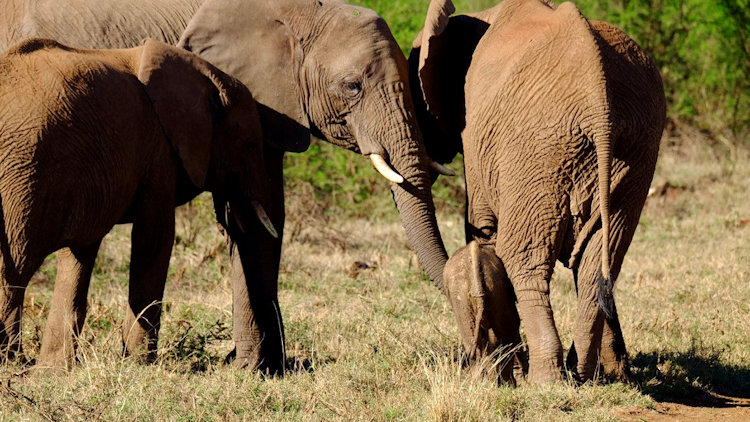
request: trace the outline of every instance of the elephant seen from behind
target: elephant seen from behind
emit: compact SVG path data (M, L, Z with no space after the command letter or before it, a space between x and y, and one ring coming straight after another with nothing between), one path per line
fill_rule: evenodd
M263 154L262 133L256 104L247 87L192 53L148 39L142 46L123 50L77 50L47 39L29 39L11 48L0 60L0 213L0 348L14 353L21 352L21 323L24 294L30 278L48 254L59 249L57 275L50 312L37 364L69 368L75 357L76 336L80 333L86 316L86 298L94 262L103 237L118 223L133 222L128 308L122 334L126 352L150 360L155 358L162 298L174 237L174 208L205 190L213 192L220 221L229 214L224 207L232 207L233 224L244 228L252 223L241 219L254 213L272 235L277 235L263 208L269 200Z
M666 114L663 84L654 63L630 37L608 23L587 20L572 3L553 4L543 0L506 0L491 9L468 15L449 16L455 11L450 0L432 0L424 28L416 40L410 59L410 79L429 156L443 164L460 152L464 154L468 202L466 228L467 241L493 250L512 284L521 321L525 327L529 356L529 381L540 382L563 378L562 348L549 300L549 284L556 259L573 270L578 298L574 343L568 355L567 366L580 380L592 379L600 362L606 373L624 379L628 375L626 350L612 294L613 285L635 231L653 175ZM459 266L487 266L486 257L471 261L465 253L450 258L445 271ZM463 312L455 311L461 326L488 318L475 311ZM493 306L486 295L474 308L485 312ZM464 329L461 334L470 350L482 336L468 337ZM503 280L483 280L486 286L502 285ZM505 318L511 331L518 321L511 316Z

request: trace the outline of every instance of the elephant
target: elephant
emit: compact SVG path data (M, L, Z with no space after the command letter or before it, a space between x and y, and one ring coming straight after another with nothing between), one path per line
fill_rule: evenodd
M503 265L491 248L474 241L454 252L448 260L444 269L443 287L456 316L464 348L467 352L469 360L477 360L496 352L500 353L498 380L516 386L514 368L523 377L525 361L521 347L521 340L519 332L520 320L515 306L513 290Z
M231 213L235 224L244 227L251 223L242 220L251 209L271 235L278 235L263 208L269 201L263 157L263 140L257 106L246 86L193 54L151 39L137 48L113 50L78 50L48 39L32 38L17 44L0 57L0 183L0 282L0 345L14 354L22 351L20 332L24 294L30 279L48 254L61 249L52 304L37 365L69 369L75 358L76 339L86 318L86 298L93 266L102 239L116 223L133 223L128 308L122 334L126 352L148 361L155 360L163 293L174 237L174 208L205 190L212 191L217 204L241 211Z
M251 221L243 233L230 217L225 228L229 244L233 293L233 337L236 348L228 357L235 365L281 375L285 366L285 340L277 289L285 214L282 163L285 151L302 152L309 146L311 135L369 157L378 171L391 181L391 191L409 241L423 269L436 285L441 286L444 267L447 257L435 216L431 190L430 168L437 165L427 157L417 121L408 78L408 64L384 20L371 10L350 5L338 0L206 0L194 14L179 38L178 46L195 53L247 85L256 100L263 129L265 166L268 173L271 202L266 210L280 237L273 239L258 222ZM96 20L93 13L77 13L70 20L66 15L69 9L58 3L51 20L62 26L60 32L75 33L82 47L97 48L104 23ZM182 31L174 26L153 33L142 30L139 16L153 13L144 4L125 8L116 2L103 1L85 6L110 9L129 17L103 32L136 33L162 39L167 38L167 31ZM195 1L174 2L180 10L192 10ZM284 139L285 148L273 147L273 139ZM172 9L161 13L177 13Z
M579 381L592 379L600 362L605 373L625 381L629 376L626 349L611 290L636 229L654 171L666 115L664 91L660 75L653 61L629 36L609 23L587 20L572 3L553 4L543 0L506 0L489 9L473 14L450 16L455 10L450 0L432 0L421 32L409 57L412 94L429 156L443 165L460 152L464 157L467 196L466 239L494 249L512 284L521 321L525 329L529 352L529 380L534 383L560 379L563 375L562 349L549 300L549 282L557 259L573 271L578 296L574 339L565 365ZM488 310L489 302L476 307Z

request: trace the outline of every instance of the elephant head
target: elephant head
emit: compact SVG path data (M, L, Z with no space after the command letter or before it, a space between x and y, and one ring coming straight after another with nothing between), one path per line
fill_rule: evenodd
M287 150L300 151L307 148L311 133L344 148L369 156L380 173L390 180L394 198L408 236L423 268L437 285L441 285L443 267L447 258L434 215L428 161L417 124L409 88L407 62L384 21L372 11L335 0L320 0L237 1L233 0L208 0L189 23L178 45L201 56L247 85L257 100L267 142L284 139L295 145Z
M455 8L450 0L433 0L429 6L423 29L414 40L409 58L409 78L418 121L424 137L426 149L430 158L441 164L451 162L456 154L462 152L461 133L465 125L464 83L474 50L498 12L499 5L478 13L450 16L455 12Z
M157 41L147 40L143 46L135 50L140 51L135 64L138 78L144 85L165 134L173 148L191 185L186 194L190 196L202 190L211 191L214 195L226 199L234 207L244 207L252 209L269 232L276 237L276 232L265 212L263 204L268 204L269 198L265 181L266 175L263 157L263 147L261 127L255 101L246 87L236 79L222 72L209 63L193 54ZM233 217L241 220L247 213L232 213ZM238 226L243 227L246 223L237 220ZM219 214L217 218L222 219L224 215Z

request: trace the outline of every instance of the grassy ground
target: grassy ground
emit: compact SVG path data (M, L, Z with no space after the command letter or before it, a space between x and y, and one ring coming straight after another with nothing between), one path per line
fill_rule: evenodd
M81 362L68 376L56 377L27 370L14 362L0 364L0 420L471 420L647 420L694 414L698 419L750 419L746 406L734 413L734 406L750 404L750 161L748 152L687 129L676 130L664 139L654 187L618 282L616 298L638 385L605 384L498 387L477 372L461 368L458 334L448 303L423 277L410 250L385 184L362 158L343 154L322 143L317 151L288 156L290 200L280 283L281 306L287 332L288 371L283 379L266 379L222 364L231 346L231 300L225 244L215 227L208 197L204 196L178 211L178 236L169 275L157 364L142 366L120 356L119 330L125 310L129 248L128 227L118 227L103 243L90 291L89 314L79 353ZM50 259L29 286L24 311L24 347L29 358L36 357L54 282L54 260ZM422 3L404 0L361 0L386 17L400 44L408 48L426 12ZM462 245L461 178L436 186L440 225L450 252ZM551 286L557 321L565 346L571 343L575 297L571 274L560 266ZM495 2L490 0L455 1L458 11L479 10Z
M750 282L750 169L747 152L716 145L699 133L683 132L665 139L654 185L656 192L649 200L617 286L616 298L638 385L611 384L498 387L477 373L460 368L458 334L448 304L422 277L393 208L373 218L336 218L336 212L316 204L311 192L296 190L289 202L290 213L280 280L282 312L287 330L288 371L284 379L267 379L223 365L223 358L231 348L231 299L225 246L214 225L207 197L179 210L179 233L167 287L158 363L145 367L120 357L119 327L124 315L128 253L127 227L119 227L105 240L90 291L90 310L80 352L81 363L67 376L57 377L29 371L12 362L0 366L0 420L56 420L79 419L126 420L330 420L602 420L659 415L660 400L711 407L741 403L750 390ZM36 356L53 286L54 261L49 261L28 289L25 307L24 344L29 358ZM575 299L571 275L560 266L552 282L554 308L564 344L570 344ZM443 204L439 220L450 252L462 244L461 208ZM384 210L389 200L384 184L380 193Z

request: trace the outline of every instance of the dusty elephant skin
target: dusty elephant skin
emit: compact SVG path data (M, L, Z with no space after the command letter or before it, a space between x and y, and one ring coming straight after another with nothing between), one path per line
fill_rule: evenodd
M582 380L591 379L600 361L606 373L621 378L627 377L627 355L612 295L612 286L636 228L654 170L665 119L665 101L661 78L652 62L630 37L607 23L586 20L570 2L556 7L542 0L507 0L488 10L469 15L450 16L454 10L451 1L433 0L422 32L415 41L410 60L411 79L417 110L429 155L442 164L451 160L459 151L464 153L468 200L467 239L493 246L513 285L529 346L529 380L536 382L561 379L563 366L562 350L549 301L549 281L557 259L573 270L578 294L577 321L567 365Z
M237 348L234 364L271 373L283 373L285 346L277 286L284 216L282 161L285 151L304 151L309 144L311 133L342 147L370 156L381 172L394 182L391 187L406 233L421 265L436 285L442 285L442 273L447 257L434 215L428 161L417 124L407 77L408 65L385 22L372 11L335 0L288 0L272 1L250 0L207 0L195 14L196 0L172 0L156 13L155 6L140 1L126 7L116 1L85 2L75 8L63 6L58 0L53 8L32 7L35 2L9 1L7 7L21 22L0 23L0 33L9 38L32 35L54 25L62 33L75 34L75 46L99 49L105 41L120 47L132 47L145 36L170 40L183 31L186 15L194 14L178 45L196 53L248 85L257 101L266 145L264 152L272 198L267 210L280 235L277 240L269 236L261 225L251 222L242 234L230 218L228 232L232 265L234 336ZM163 26L153 27L155 13L164 17ZM112 26L113 16L123 17Z
M75 357L75 343L86 316L87 293L92 269L101 240L116 223L133 222L128 309L123 327L123 341L126 352L151 361L155 356L163 293L174 236L174 208L206 189L235 208L255 210L270 232L274 231L261 205L270 199L266 189L261 128L255 101L245 86L191 53L156 41L148 41L141 47L119 50L77 50L47 39L29 39L10 49L0 60L0 191L1 211L0 218L0 348L16 353L21 351L21 321L24 293L30 279L49 253L63 249L58 255L58 274L38 365L69 368ZM235 224L246 226L243 213L235 213Z

